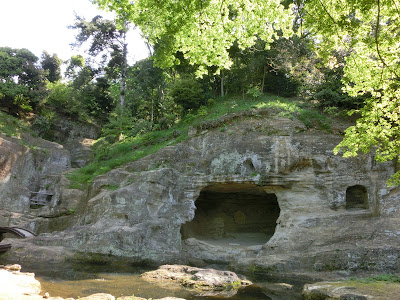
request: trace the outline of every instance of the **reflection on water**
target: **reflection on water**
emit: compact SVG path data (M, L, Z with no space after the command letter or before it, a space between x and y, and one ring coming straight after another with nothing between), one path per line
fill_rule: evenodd
M75 298L86 296L96 293L109 293L116 297L137 295L137 296L156 299L170 296L188 299L212 299L225 298L216 296L211 297L205 296L200 296L192 293L176 285L169 283L150 283L142 279L139 275L112 273L101 273L96 275L97 278L77 280L60 280L50 279L46 277L36 277L41 282L42 292L47 292L52 296L60 296L64 298L72 297ZM265 295L259 287L255 286L250 286L239 290L237 294L228 298L234 300L243 300L272 299Z
M150 270L147 268L139 268L124 270L125 274L111 271L104 266L99 269L92 266L88 268L82 265L79 272L71 270L67 272L44 271L37 273L36 277L41 283L43 293L48 292L52 297L59 296L65 298L72 297L76 299L82 297L97 293L106 293L111 294L116 297L133 295L141 297L154 299L166 297L173 297L182 298L190 300L220 299L241 300L250 300L301 299L301 285L296 286L293 290L287 291L281 289L272 283L263 282L258 285L249 286L239 289L235 295L228 297L223 295L215 296L202 296L170 282L148 282L138 275Z

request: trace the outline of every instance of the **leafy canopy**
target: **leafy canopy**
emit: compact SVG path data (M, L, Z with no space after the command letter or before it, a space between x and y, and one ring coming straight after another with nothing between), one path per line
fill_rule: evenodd
M360 111L361 115L355 126L348 128L344 139L335 149L336 154L342 150L345 157L355 156L360 152L366 153L375 148L376 152L376 160L380 162L399 159L400 147L400 55L400 29L398 21L400 16L400 5L397 1L335 0L328 1L312 0L307 2L307 16L308 28L318 36L320 41L319 48L322 53L328 54L333 46L338 49L348 49L351 53L346 59L346 65L344 71L344 79L345 89L351 97L362 96L367 97L365 105ZM400 184L400 174L398 171L389 183L394 184Z
M38 58L33 53L26 49L15 49L7 47L0 47L0 102L1 106L7 107L14 113L32 110L32 106L37 100L40 90L43 89L44 83L42 71L37 64Z
M229 69L233 63L227 50L236 42L242 50L254 45L258 36L269 44L278 33L288 36L292 25L292 18L290 10L284 9L279 0L206 0L195 1L189 0L168 0L164 1L152 0L140 0L136 1L122 0L92 0L103 9L115 11L122 20L129 20L140 28L144 36L155 48L155 60L160 67L168 67L176 63L175 55L178 51L183 53L186 59L198 67L197 75L206 74L206 68L210 66L217 66L221 69Z

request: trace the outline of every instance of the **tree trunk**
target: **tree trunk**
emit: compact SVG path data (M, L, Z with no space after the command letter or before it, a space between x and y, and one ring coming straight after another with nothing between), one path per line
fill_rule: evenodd
M127 24L126 22L125 26L122 39L123 43L122 56L123 54L123 62L121 74L120 91L120 109L119 107L120 113L120 130L119 141L121 141L125 139L125 138L122 132L122 118L125 99L126 89L127 66L127 48L126 35L128 28Z
M127 49L126 36L126 32L125 30L123 37L123 63L121 76L120 91L120 114L122 115L123 110L124 106L126 90L126 86L127 68Z
M264 70L262 82L261 91L262 95L264 93L265 79L266 78L267 66L265 62L264 66Z
M161 86L160 84L158 87L159 102L161 102L159 103L163 102L164 98L164 91Z
M154 119L154 98L152 95L151 102L151 123L153 123Z
M224 95L224 73L222 69L221 71L221 97L225 96Z

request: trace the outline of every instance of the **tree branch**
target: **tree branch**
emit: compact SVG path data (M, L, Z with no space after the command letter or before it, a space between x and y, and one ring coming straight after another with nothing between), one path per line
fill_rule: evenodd
M377 0L377 17L375 31L375 41L377 54L384 67L388 68L390 72L392 72L397 78L398 76L395 71L390 68L387 64L382 55L380 51L378 38L380 25L380 16L381 12L380 5L380 0Z
M322 7L326 13L335 25L338 25L336 21L329 12L321 0L318 0L320 3Z

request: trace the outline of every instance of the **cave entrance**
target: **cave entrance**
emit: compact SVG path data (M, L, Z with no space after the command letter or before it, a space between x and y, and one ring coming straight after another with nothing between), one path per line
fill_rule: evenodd
M364 186L360 185L355 185L347 188L346 193L346 209L367 209L369 208L368 199L368 194L367 190Z
M275 194L265 192L263 188L254 184L241 184L233 183L231 184L218 184L205 187L201 192L195 203L196 207L195 218L190 222L183 224L181 230L182 238L185 239L193 237L197 239L206 241L215 244L247 247L247 246L264 244L271 238L275 231L276 223L280 213L278 202Z

